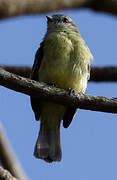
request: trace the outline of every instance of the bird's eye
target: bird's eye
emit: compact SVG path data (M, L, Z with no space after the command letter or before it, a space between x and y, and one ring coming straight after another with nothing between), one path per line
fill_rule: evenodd
M63 21L64 23L68 23L69 22L67 18L65 17L64 16Z

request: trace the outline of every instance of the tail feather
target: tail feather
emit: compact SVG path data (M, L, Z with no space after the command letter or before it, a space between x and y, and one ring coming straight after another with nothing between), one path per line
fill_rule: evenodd
M61 159L61 153L62 155L61 151L60 138L60 127L58 127L55 129L49 129L45 128L43 124L40 125L40 130L36 145L35 144L34 156L37 158L43 159L47 162L60 161Z

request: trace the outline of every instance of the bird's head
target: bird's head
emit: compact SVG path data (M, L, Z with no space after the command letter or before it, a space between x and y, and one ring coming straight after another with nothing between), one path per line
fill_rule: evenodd
M55 14L57 15L47 16L46 15L47 21L47 26L48 24L47 30L50 31L71 31L78 32L78 28L72 19L68 16L61 14Z

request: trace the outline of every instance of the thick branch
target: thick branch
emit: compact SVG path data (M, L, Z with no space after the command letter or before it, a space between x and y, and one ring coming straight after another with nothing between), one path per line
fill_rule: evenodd
M117 1L115 0L101 0L103 1L95 0L55 0L57 1L49 0L0 0L0 19L5 18L19 15L30 14L34 14L47 12L59 10L63 9L80 8L90 8L97 11L102 11L114 14L117 14Z
M16 91L19 92L36 97L38 97L41 99L48 101L50 101L50 100L64 105L73 106L78 108L96 111L106 112L113 113L117 113L117 99L115 98L109 98L97 96L98 97L84 94L75 94L77 93L70 94L66 91L61 89L58 89L53 87L49 87L44 84L41 83L41 84L35 81L28 79L22 77L8 72L0 68L0 85Z
M0 166L0 179L3 180L19 180L17 179L11 175L9 171L5 170L4 168Z
M117 66L109 66L105 67L91 67L91 72L90 81L94 81L99 82L110 81L108 82L113 81L111 82L117 81ZM30 76L31 71L31 67L29 66L7 66L7 65L5 66L1 65L0 67L1 67L8 71L21 76L24 77L29 78Z
M4 179L7 179L12 180L10 179L10 175L9 174L9 178L6 177L9 172L15 177L21 180L27 180L27 179L18 161L15 157L14 153L13 153L9 144L8 143L4 134L3 128L2 127L0 123L0 162L1 162L3 167L9 171L8 173L5 169L4 172L6 174ZM0 167L0 178L3 175L2 170Z

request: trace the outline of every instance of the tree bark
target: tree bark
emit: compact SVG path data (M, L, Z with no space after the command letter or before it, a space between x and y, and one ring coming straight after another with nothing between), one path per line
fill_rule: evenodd
M42 99L47 101L51 101L68 106L72 106L76 108L86 109L88 110L105 112L112 113L117 113L117 98L109 98L101 96L95 96L83 94L71 93L69 91L61 90L63 89L58 89L54 87L47 86L46 84L37 82L14 74L12 73L10 73L1 68L0 69L0 85L1 85L8 88L25 94L31 96L40 98L40 100Z
M9 171L0 166L0 180L19 180L17 179L11 175Z
M0 162L1 162L3 167L9 171L8 173L10 172L13 176L21 180L27 180L27 178L22 169L19 162L18 161L15 156L7 140L3 129L1 123L0 125ZM2 174L1 173L2 173L2 169L0 169L0 176L0 178ZM4 169L5 175L6 173L5 178L7 175L7 171L5 170ZM10 176L9 175L9 180L10 180Z
M69 9L74 8L74 9L79 8L89 8L93 10L101 12L105 12L117 15L117 1L115 0L101 0L103 1L97 0L55 0L57 1L49 0L0 0L0 19L16 16L20 15L33 14L49 12L54 11L65 9Z

